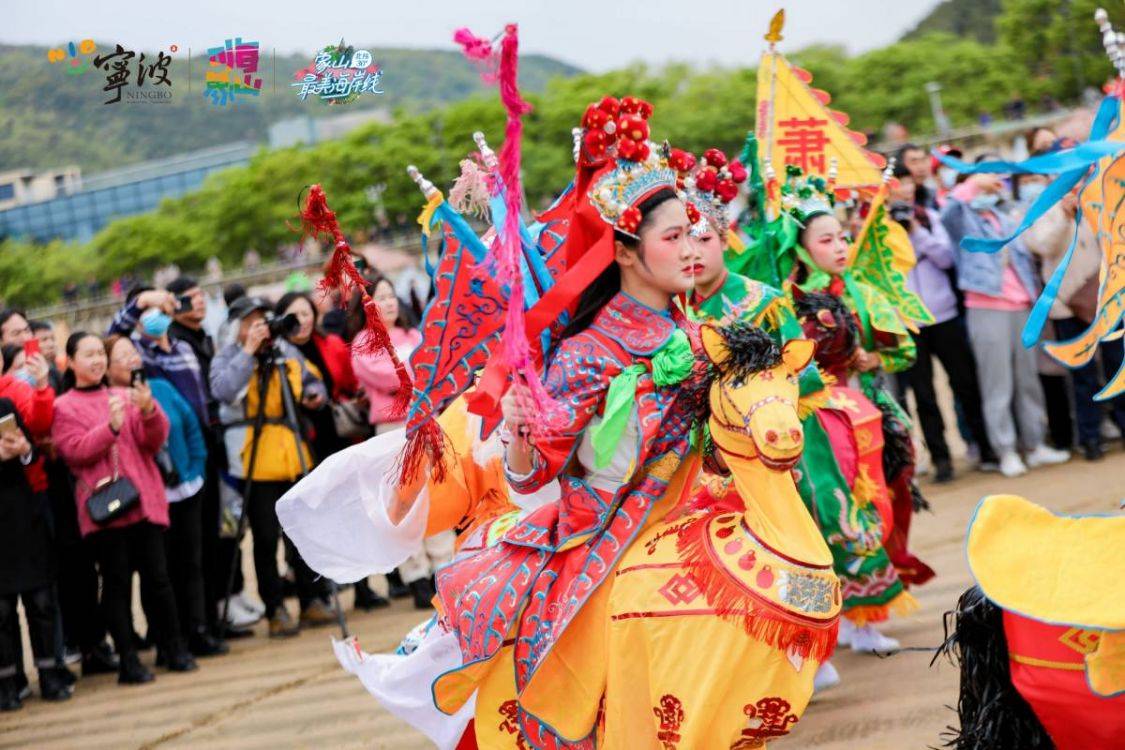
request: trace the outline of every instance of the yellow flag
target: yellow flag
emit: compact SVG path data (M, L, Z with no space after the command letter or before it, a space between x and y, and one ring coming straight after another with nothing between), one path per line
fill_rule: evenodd
M794 67L775 49L763 54L758 71L757 88L757 137L762 149L762 158L770 161L780 181L784 179L785 164L796 164L807 174L827 175L830 161L835 158L837 165L836 187L876 190L882 182L881 171L886 162L881 157L865 149L866 137L847 128L848 115L829 109L830 96L825 92L809 87L813 76L804 70Z
M1097 172L1079 196L1083 213L1095 234L1104 259L1102 264L1101 281L1095 319L1085 332L1071 341L1045 344L1044 348L1052 357L1071 368L1081 367L1090 361L1096 353L1099 342L1116 336L1125 315L1125 238L1125 174L1125 156L1106 156L1097 163ZM1113 375L1107 385L1094 397L1099 400L1109 399L1125 391L1125 365ZM1106 139L1113 141L1125 141L1125 106L1123 104L1118 126Z

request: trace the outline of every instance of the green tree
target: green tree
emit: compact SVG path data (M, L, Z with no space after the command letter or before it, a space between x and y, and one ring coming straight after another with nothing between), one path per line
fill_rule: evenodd
M1003 0L1001 13L995 22L1000 40L1011 49L1018 68L1023 74L1033 78L1048 92L1060 100L1072 100L1078 97L1087 86L1100 86L1114 71L1105 53L1100 34L1094 20L1095 9L1104 5L1114 26L1119 29L1125 27L1125 9L1120 4L1104 3L1100 0Z
M942 84L942 101L946 112L955 125L971 123L983 112L997 113L1017 93L1028 100L1041 94L1041 84L1025 75L1013 54L1004 45L986 45L940 32L914 40L900 42L857 56L849 61L843 72L840 88L832 91L834 98L833 106L850 114L853 128L876 130L889 120L905 123L914 131L929 132L934 126L925 85L932 81Z

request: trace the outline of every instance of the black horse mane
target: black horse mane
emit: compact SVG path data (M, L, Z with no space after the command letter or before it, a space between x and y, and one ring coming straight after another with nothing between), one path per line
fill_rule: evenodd
M777 366L781 361L781 352L775 341L762 329L745 321L737 320L716 329L723 338L728 350L728 355L718 368L724 376L731 376L744 379L750 375Z
M815 316L816 312L822 309L826 309L830 311L838 324L847 329L849 336L858 341L859 337L859 331L858 324L853 316L840 297L824 292L808 292L795 296L795 311L799 317Z
M942 735L945 747L954 750L980 750L1006 748L1025 750L1053 750L1053 743L1031 708L1011 683L1008 650L1004 634L1001 609L985 597L979 587L973 586L961 596L955 609L944 614L945 641L934 656L931 665L944 655L960 668L960 690L957 707L959 727L948 727Z

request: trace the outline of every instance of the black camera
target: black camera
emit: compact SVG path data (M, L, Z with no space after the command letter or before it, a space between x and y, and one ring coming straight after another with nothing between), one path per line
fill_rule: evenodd
M893 201L889 207L889 212L892 219L898 222L906 228L913 221L914 215L914 207L910 203L903 201Z
M275 339L287 337L298 330L300 326L299 322L295 314L291 313L279 317L272 313L267 311L265 314L265 320L267 324L271 338Z

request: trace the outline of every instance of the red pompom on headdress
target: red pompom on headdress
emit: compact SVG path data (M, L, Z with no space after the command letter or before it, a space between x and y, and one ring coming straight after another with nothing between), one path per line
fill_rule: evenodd
M717 227L723 227L728 223L727 206L738 194L738 185L746 181L748 174L744 166L737 160L728 161L726 154L718 149L712 148L706 150L703 155L703 163L693 175L686 177L682 180L689 208L696 208L697 215L709 217Z

